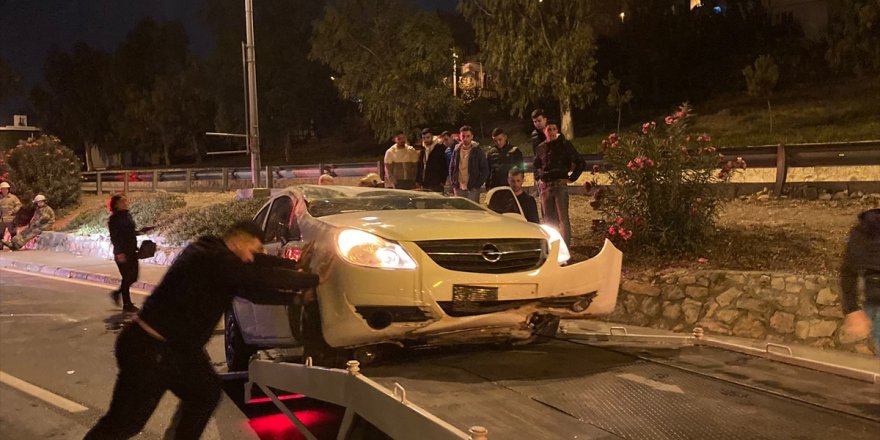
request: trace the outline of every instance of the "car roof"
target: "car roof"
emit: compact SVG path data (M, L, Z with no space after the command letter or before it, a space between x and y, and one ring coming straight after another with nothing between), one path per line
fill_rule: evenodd
M324 199L379 196L396 195L404 197L433 198L445 198L442 194L433 192L401 190L385 188L327 185L299 185L288 187L286 190L292 193L300 193L307 199Z

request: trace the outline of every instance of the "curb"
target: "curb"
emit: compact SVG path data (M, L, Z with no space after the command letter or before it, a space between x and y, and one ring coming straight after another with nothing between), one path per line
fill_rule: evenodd
M65 279L73 279L93 282L110 285L119 285L122 279L117 276L98 274L76 269L46 265L16 261L7 259L0 257L0 268L5 268L40 274ZM157 285L141 281L138 281L131 285L134 288L152 292Z

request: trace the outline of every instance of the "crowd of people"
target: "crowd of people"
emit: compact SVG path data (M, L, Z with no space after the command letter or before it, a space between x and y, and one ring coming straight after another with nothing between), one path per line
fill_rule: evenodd
M7 248L14 251L22 249L33 239L46 230L51 229L55 221L55 212L48 204L47 198L41 194L36 195L33 200L33 212L26 224L21 225L16 222L23 205L18 197L10 192L12 186L6 181L0 183L0 250Z

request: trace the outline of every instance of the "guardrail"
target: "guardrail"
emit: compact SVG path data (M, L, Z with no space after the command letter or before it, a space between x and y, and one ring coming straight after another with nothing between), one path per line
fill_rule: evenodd
M786 144L719 149L720 153L729 158L741 157L752 168L776 168L774 194L782 194L790 167L880 165L880 140L851 142ZM179 182L179 185L164 185L161 189L175 191L191 191L197 188L196 182L219 182L220 184L203 190L229 191L233 186L244 187L245 182L251 181L251 169L243 167L190 168L143 170L114 170L82 173L82 191L101 193L107 189L128 191L157 191L161 182ZM382 161L370 162L289 166L268 166L260 172L268 187L273 187L275 179L317 179L324 168L330 166L339 177L361 177L372 172L382 174ZM595 165L605 165L601 154L583 154L588 169ZM525 161L531 173L531 159ZM241 181L242 185L231 185L232 181ZM112 183L111 188L107 188L107 183Z

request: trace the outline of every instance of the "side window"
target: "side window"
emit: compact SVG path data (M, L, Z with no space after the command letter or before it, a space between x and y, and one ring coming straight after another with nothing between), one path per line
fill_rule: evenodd
M262 229L263 229L265 221L266 218L269 210L269 204L266 204L255 217L253 221Z
M288 224L292 210L292 201L290 197L279 197L273 203L269 211L265 228L264 243L278 242L287 234Z
M488 208L500 214L509 213L516 213L522 215L522 212L514 194L509 188L503 187L493 188L488 195Z

